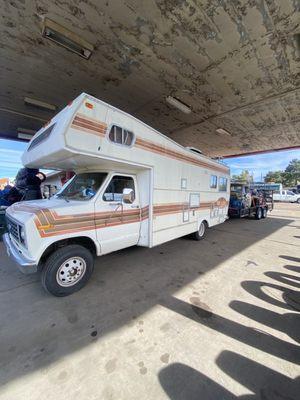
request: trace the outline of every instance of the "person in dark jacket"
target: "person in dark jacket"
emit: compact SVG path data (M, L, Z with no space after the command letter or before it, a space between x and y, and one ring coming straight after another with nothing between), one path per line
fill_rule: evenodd
M19 190L19 185L24 194L23 200L25 201L30 200L42 199L41 187L41 183L46 179L46 176L37 169L25 168L24 169L25 171L21 173L19 184L15 183Z
M41 187L41 183L46 179L45 175L37 169L27 168L23 168L18 171L15 182L15 188L19 193L21 198L16 201L22 201L31 200L42 199Z

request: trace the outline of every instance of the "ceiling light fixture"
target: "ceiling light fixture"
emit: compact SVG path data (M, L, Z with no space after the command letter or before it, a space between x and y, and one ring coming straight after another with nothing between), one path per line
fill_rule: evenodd
M30 98L29 97L25 97L24 100L25 104L33 106L51 111L55 111L57 108L56 106L39 100Z
M231 133L230 133L224 129L222 128L217 128L216 131L217 132L221 134L222 134L226 135L231 136Z
M50 18L45 18L43 22L42 32L42 36L73 52L86 59L89 59L91 55L94 50L94 46L89 43L85 40L76 34L70 31L66 28L49 19Z
M190 114L192 110L191 111L191 107L181 101L175 97L169 96L166 97L166 102L186 114Z
M19 139L27 140L31 140L34 135L36 132L33 130L25 128L18 128L17 130L18 134L19 135L17 135Z

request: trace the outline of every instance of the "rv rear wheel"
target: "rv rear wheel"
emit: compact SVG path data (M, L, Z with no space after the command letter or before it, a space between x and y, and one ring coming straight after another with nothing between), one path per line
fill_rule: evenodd
M69 295L81 289L87 282L92 274L94 263L93 256L89 250L82 246L78 245L68 245L68 246L60 248L51 254L49 258L48 258L42 271L41 279L43 287L52 295L60 297Z
M201 240L205 237L207 225L205 221L203 221L200 223L199 230L194 233L193 236L195 240Z

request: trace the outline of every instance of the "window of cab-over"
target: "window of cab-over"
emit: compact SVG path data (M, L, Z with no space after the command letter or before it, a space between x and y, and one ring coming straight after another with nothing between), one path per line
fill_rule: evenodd
M109 141L116 144L130 147L131 146L133 145L135 137L133 132L120 126L113 124L110 128L108 136Z

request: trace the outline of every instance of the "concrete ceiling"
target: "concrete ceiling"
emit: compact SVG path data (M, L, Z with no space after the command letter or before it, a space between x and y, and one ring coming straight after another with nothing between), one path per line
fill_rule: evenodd
M53 114L24 105L24 96L30 97L54 104L60 109L79 94L85 91L130 113L184 145L196 146L211 157L296 146L300 146L300 35L300 0L122 0L6 0L1 2L0 27L0 136L16 138L17 127L37 130ZM95 49L90 59L86 60L41 36L41 25L44 17L50 18L94 45ZM169 94L192 106L192 114L184 114L166 103L165 99ZM225 128L231 135L217 133L215 128Z

